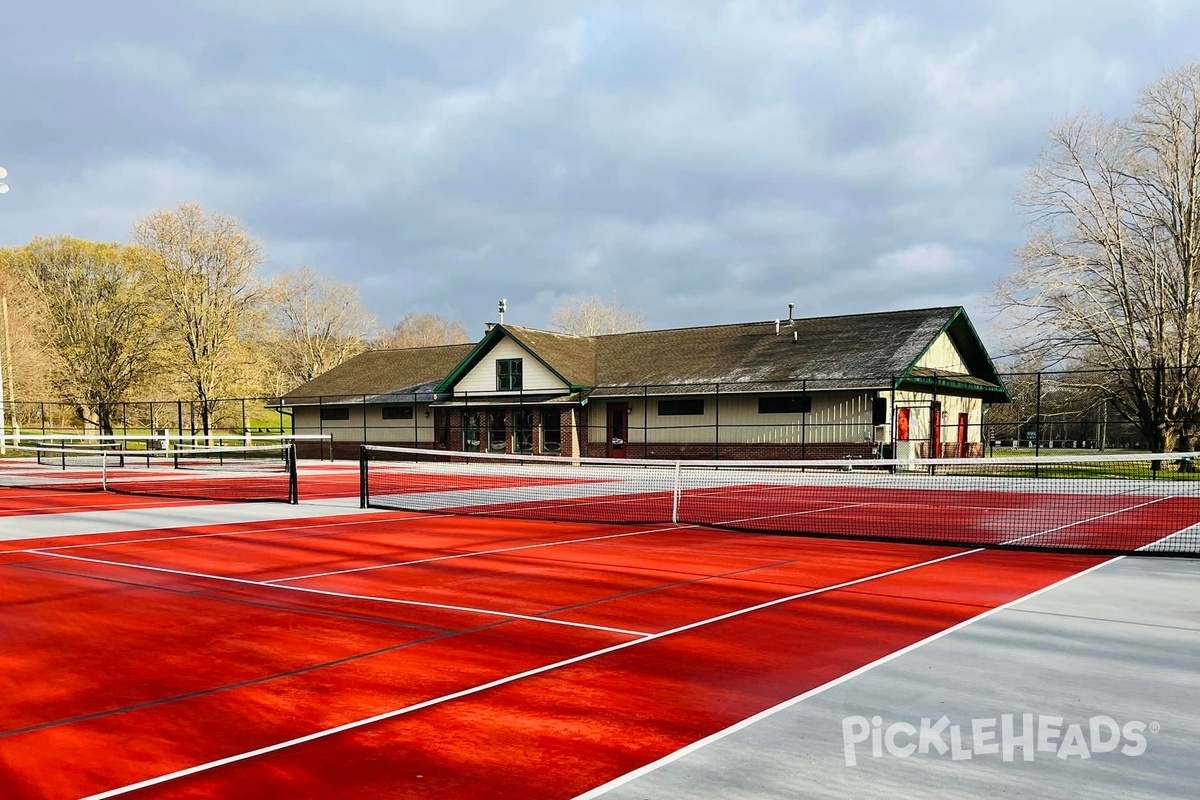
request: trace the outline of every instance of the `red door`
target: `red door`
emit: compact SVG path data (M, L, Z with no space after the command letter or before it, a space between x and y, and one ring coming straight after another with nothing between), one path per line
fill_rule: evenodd
M930 417L931 435L931 458L942 458L942 433L941 429L942 415L940 404L934 403L931 407Z
M607 428L607 455L611 458L624 458L626 454L628 411L626 403L608 403L607 408L608 423Z
M966 413L960 413L958 418L957 437L958 451L957 455L960 457L968 457L968 437L969 415Z
M900 408L897 412L897 431L896 438L899 440L908 440L910 437L910 408Z

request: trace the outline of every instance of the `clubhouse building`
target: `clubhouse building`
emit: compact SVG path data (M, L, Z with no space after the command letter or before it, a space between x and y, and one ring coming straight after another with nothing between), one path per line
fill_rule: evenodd
M491 325L479 343L365 352L294 390L278 402L291 411L294 432L332 434L337 458L354 458L361 443L482 452L604 457L799 459L855 457L956 457L982 454L984 404L1009 402L1008 392L962 307L939 308L588 336L578 336L502 324Z

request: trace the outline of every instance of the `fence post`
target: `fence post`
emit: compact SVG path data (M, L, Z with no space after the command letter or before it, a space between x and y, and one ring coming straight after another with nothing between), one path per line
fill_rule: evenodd
M1042 434L1042 373L1039 371L1036 376L1035 389L1035 437L1034 442L1035 458L1040 457L1040 445ZM1039 466L1035 461L1034 470L1034 478L1039 477Z

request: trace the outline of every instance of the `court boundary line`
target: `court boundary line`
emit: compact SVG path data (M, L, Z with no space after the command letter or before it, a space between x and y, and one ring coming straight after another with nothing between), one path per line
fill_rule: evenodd
M1171 499L1171 496L1164 496L1131 506L1097 515L1081 520L1023 536L1007 540L999 544L1003 546L1050 534L1073 527L1141 508ZM1067 547L1062 552L1069 552L1071 548Z
M262 582L266 584L277 585L286 582L357 573L380 569L408 566L452 560L483 555L489 555L554 546L558 546L599 541L699 527L695 525L668 525L670 526L587 537L579 539L560 540L485 550L451 554L407 561L365 566L303 575L270 579Z
M373 515L394 512L377 511L350 515L339 514L337 521L298 525L291 525L250 530L242 530L130 539L49 546L25 547L8 550L0 550L0 555L27 553L35 550L44 551L172 541L193 539L238 536L339 526L378 523L382 521ZM147 531L195 528L199 527L245 525L257 522L253 520L247 522L218 522L160 528L131 529L108 532L69 534L64 536L102 536L108 533L120 534L135 531ZM414 514L393 520L399 522L439 518L447 516L442 514ZM9 539L4 541L16 543L33 540L51 541L55 537L30 537L30 539ZM320 516L297 517L293 521L328 519ZM271 524L282 523L288 519L275 520L262 520ZM360 518L369 515L373 518L367 519ZM305 538L299 536L290 538Z
M475 686L323 730L169 773L88 796L81 800L104 800L218 768L399 717L411 713L476 694L511 683L642 644L786 603L846 588L977 553L986 552L986 548L973 548L823 587L774 599L596 650L507 676Z
M593 800L703 748L787 709L860 676L893 660L996 614L1011 608L1127 557L1122 555L1114 557L1013 600L985 611L884 656L823 684L757 713L723 729L682 747L665 756L573 797L572 800Z
M29 553L46 557L189 577L248 585L349 599L478 614L573 627L637 637L645 637L653 635L649 632L629 630L531 615L422 601L338 592L305 587L270 584L260 581L145 565L30 550Z

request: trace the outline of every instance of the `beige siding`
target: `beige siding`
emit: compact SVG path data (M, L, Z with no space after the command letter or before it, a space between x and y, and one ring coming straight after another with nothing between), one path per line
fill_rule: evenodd
M522 362L523 393L565 391L569 388L535 357L510 338L505 337L477 365L466 373L454 387L455 394L469 393L518 394L516 393L497 393L496 359L521 358Z
M720 394L718 411L714 395L705 395L704 414L692 416L658 416L658 397L648 398L649 415L645 415L643 398L635 398L625 401L630 407L628 418L630 443L667 443L710 444L716 441L717 424L719 419L721 443L778 444L832 444L891 441L894 412L891 392L879 392L888 402L885 425L875 426L872 422L872 395L866 391L812 393L812 411L807 414L758 414L758 395ZM938 400L942 408L942 442L956 442L959 413L969 413L968 443L981 442L982 400L939 393ZM919 392L896 392L895 407L911 407L910 440L928 440L931 395ZM593 441L603 441L607 426L607 401L597 400L589 404L586 410Z
M758 414L758 395L722 394L718 398L713 395L706 395L703 415L658 416L658 397L648 398L648 417L642 398L629 400L629 442L634 443L715 443L719 417L720 443L797 444L803 441L810 443L838 443L872 441L874 430L871 424L871 400L866 392L813 394L812 412L808 414ZM595 401L588 406L588 423L595 433L594 439L602 441L607 425L607 401Z
M962 374L969 374L970 370L967 367L955 345L946 333L942 333L919 361L916 366Z
M416 404L413 419L397 420L382 418L382 405L366 405L366 441L377 442L433 443L434 439L432 411L427 403ZM319 409L314 407L299 407L294 410L295 432L299 434L331 434L334 442L363 442L364 436L363 405L349 405L349 420L320 420Z

